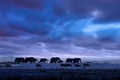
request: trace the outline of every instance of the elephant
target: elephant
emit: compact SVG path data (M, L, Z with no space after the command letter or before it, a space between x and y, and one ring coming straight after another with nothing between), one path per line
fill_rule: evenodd
M81 63L81 59L79 58L67 58L66 61L66 63Z
M50 61L50 63L62 63L63 61L58 57L52 57Z
M24 58L20 57L21 58L15 58L14 62L19 63L24 63L25 59L24 61Z
M25 63L30 62L30 63L34 63L38 60L36 58L32 57L26 57L25 59Z
M59 60L59 63L63 63L63 60Z
M40 61L40 63L47 63L49 61L45 58L41 58Z
M71 58L67 58L66 61L66 63L73 63L73 59Z
M74 58L73 61L73 63L81 63L81 58Z

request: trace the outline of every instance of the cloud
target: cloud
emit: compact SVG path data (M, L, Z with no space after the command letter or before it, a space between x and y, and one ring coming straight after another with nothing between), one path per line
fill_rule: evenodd
M50 43L40 42L37 41L33 43L29 43L29 41L32 41L30 40L34 38L27 38L23 36L24 37L17 37L13 39L13 38L10 39L5 41L1 41L2 43L0 45L1 49L0 47L0 52L1 56L32 56L43 57L47 57L49 58L53 56L58 56L66 58L67 57L86 57L86 58L90 57L101 58L99 57L107 58L111 58L111 56L114 57L119 56L119 50L115 50L99 49L95 49L86 47L82 47L77 45L75 45L72 43L70 44L66 43L62 44L58 43L59 44L53 43L54 44ZM27 41L28 41L28 43L24 42ZM22 43L19 43L20 42Z
M65 0L65 4L66 4L68 10L72 13L81 17L93 17L97 18L95 20L95 22L104 22L119 21L120 19L120 15L119 17L120 11L119 7L120 1L118 0L113 0L115 1L111 0ZM99 14L97 17L91 14L92 12L96 12L95 11L99 12L100 16Z
M1 0L0 5L0 42L1 40L0 47L1 51L0 54L3 55L31 55L50 56L48 55L54 56L58 56L56 55L63 56L98 56L96 55L103 56L111 56L115 54L118 56L119 48L120 40L119 42L120 32L120 25L119 21L120 19L119 12L120 14L119 5L120 1L118 0L106 0L102 1L98 0L50 0L52 1L46 0L8 0Z

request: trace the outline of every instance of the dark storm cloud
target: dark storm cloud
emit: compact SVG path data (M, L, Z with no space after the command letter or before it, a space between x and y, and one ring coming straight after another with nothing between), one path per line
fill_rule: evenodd
M10 1L5 0L1 0L1 22L3 25L8 26L5 28L10 28L14 31L10 32L9 31L5 32L4 29L2 33L1 31L1 35L6 35L8 34L12 36L16 32L21 32L30 34L41 35L49 35L51 32L56 34L57 33L60 31L59 28L60 26L61 28L62 26L63 28L61 33L64 35L69 36L73 35L74 34L68 31L69 30L73 27L69 27L73 24L69 25L67 25L68 29L66 29L67 27L64 27L63 26L66 21L67 17L71 17L80 16L79 18L83 19L82 18L82 17L86 18L91 16L92 12L97 11L97 10L100 11L100 15L97 16L99 17L96 17L95 21L114 21L119 20L119 12L120 14L119 5L120 1L118 0L100 0L102 1L96 0L69 0L61 1L61 5L59 2L59 0L55 1L55 0L50 1L46 0L34 0L36 1L28 0L8 0ZM70 16L68 15L67 10L69 10L71 14L74 13L74 15ZM57 31L59 31L55 33L54 30ZM64 3L65 5L63 6L62 4ZM5 7L4 10L2 7ZM72 18L71 19L72 21ZM82 28L82 25L81 26Z
M62 6L62 5L59 4L53 0L54 1L44 0L34 0L36 1L28 0L8 0L10 1L4 0L6 1L1 1L2 5L1 3L0 12L0 21L2 25L2 26L6 26L5 31L7 28L13 30L11 31L15 31L19 33L20 32L36 35L44 36L49 34L50 31L53 30L54 27L59 27L59 22L56 26L56 21L57 23L60 19L64 20L64 19L63 15L64 16L66 15L64 10ZM8 32L2 32L3 35L3 33L6 34L10 34L10 32L6 31ZM5 7L4 9L1 7Z
M19 36L19 33L18 32L8 28L5 26L0 25L0 36L3 37L10 37Z
M70 13L73 13L81 17L91 17L91 13L94 11L99 11L100 13L100 15L98 15L96 20L94 21L100 22L119 21L120 19L120 14L119 16L120 12L120 7L119 9L120 5L119 6L120 2L119 0L65 0L67 5L68 5L68 9L72 12Z
M0 42L1 40L0 47L0 54L25 55L42 55L40 56L58 55L63 56L63 54L70 56L80 55L87 56L94 56L98 55L103 56L107 54L104 52L100 53L102 49L113 50L116 54L116 50L120 50L118 49L120 43L119 39L120 35L120 29L118 28L120 24L114 23L115 25L111 23L112 21L116 22L120 20L120 11L119 7L120 1L118 0L87 0L0 0ZM94 23L94 21L101 22L108 22L109 25L100 23ZM83 30L86 29L88 28L87 33ZM112 26L111 30L110 28L107 26ZM89 35L89 30L91 30L90 34ZM103 26L108 27L108 28L103 28L105 27ZM113 27L117 26L117 28ZM91 27L93 26L94 28Z
M115 42L116 42L117 38L119 38L120 34L119 30L120 32L120 29L118 28L110 28L108 29L100 30L97 32L96 33L98 36L98 40L104 43L105 42L110 42L108 43Z

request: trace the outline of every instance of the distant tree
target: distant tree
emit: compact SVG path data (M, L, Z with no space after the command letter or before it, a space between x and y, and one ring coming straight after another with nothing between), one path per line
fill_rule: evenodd
M25 63L30 62L30 63L34 63L38 60L36 58L32 57L26 57L25 59Z
M50 59L50 63L62 63L63 61L58 57L53 57Z
M40 63L47 63L49 61L45 58L41 58L40 61Z
M20 57L22 58L15 58L14 62L19 63L23 63L25 61L24 58Z

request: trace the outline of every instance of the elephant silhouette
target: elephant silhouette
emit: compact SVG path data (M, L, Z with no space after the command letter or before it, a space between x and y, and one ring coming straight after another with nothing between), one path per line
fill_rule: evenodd
M66 63L73 63L73 59L71 58L67 58L66 61Z
M38 60L36 58L32 57L26 57L25 59L25 63L30 62L30 63L34 63Z
M63 61L58 57L53 57L50 59L50 63L62 63Z
M49 61L45 58L41 58L40 61L40 63L47 63Z
M21 58L15 58L14 62L19 63L24 63L25 59L24 61L24 58L20 57Z
M81 58L67 58L66 61L66 63L81 63Z
M73 61L73 63L81 63L81 58L74 58Z

